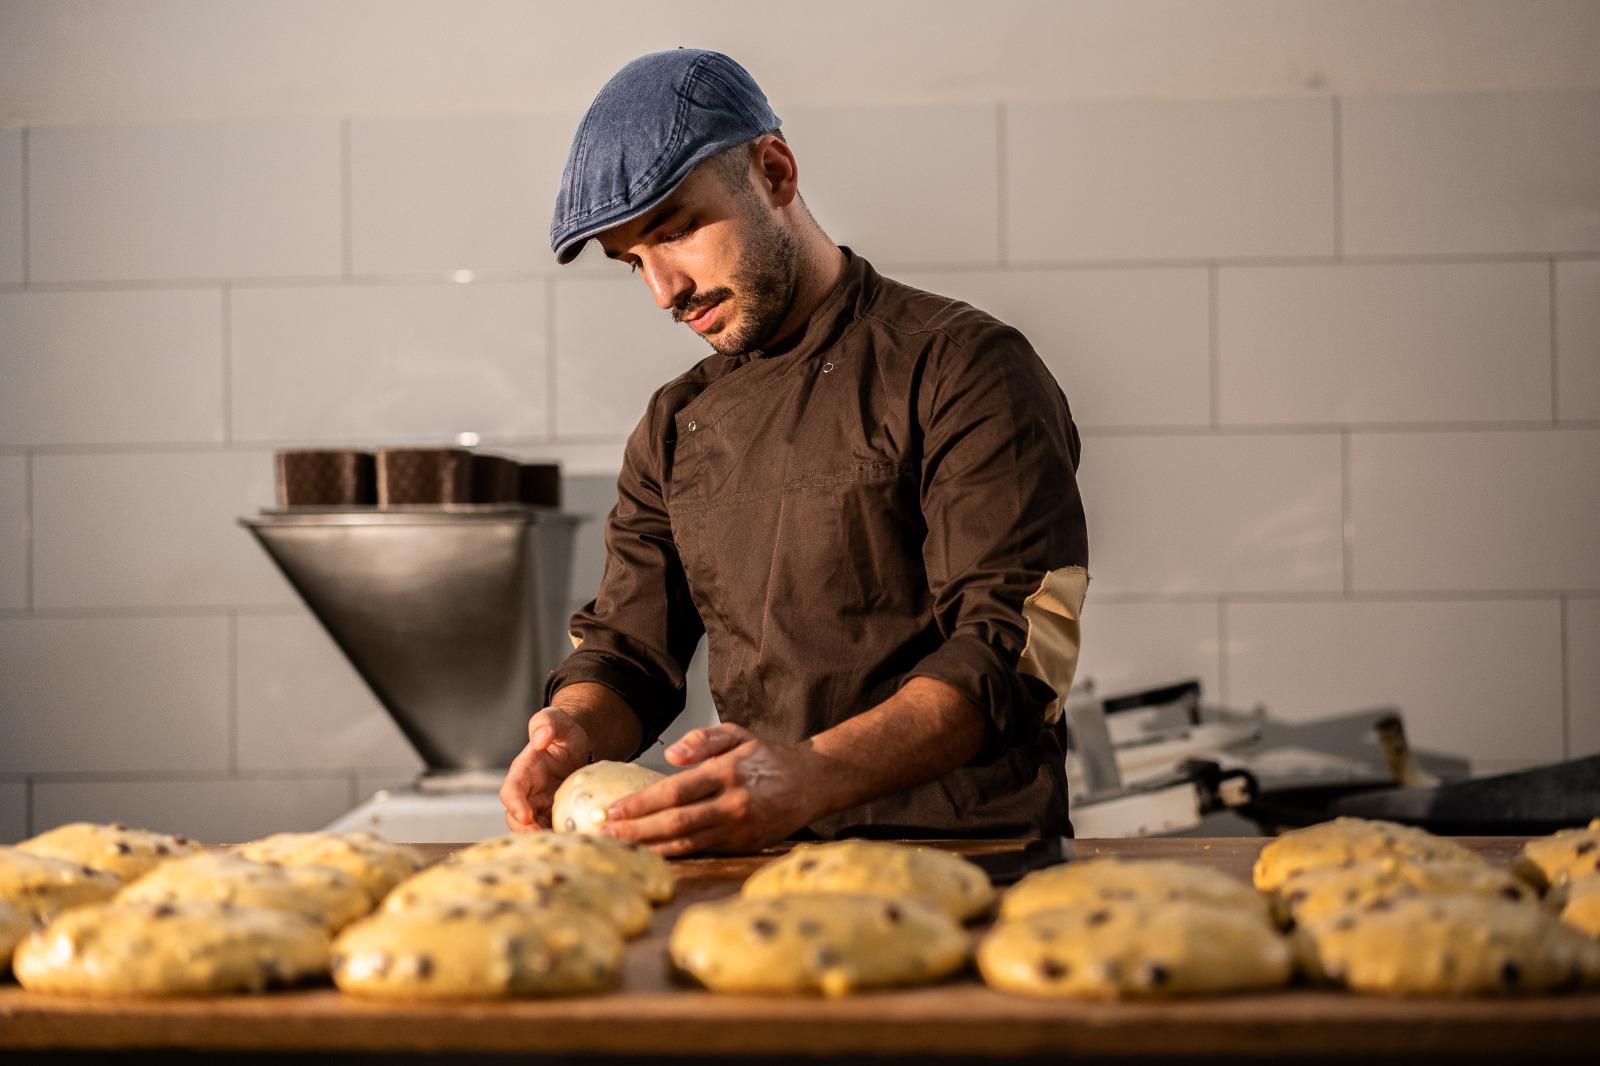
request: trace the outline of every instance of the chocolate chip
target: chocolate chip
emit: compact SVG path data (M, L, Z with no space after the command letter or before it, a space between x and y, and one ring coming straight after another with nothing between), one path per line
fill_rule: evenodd
M1038 968L1041 976L1050 981L1058 981L1065 978L1070 972L1070 965L1050 956L1045 956L1039 961Z
M124 824L120 822L113 822L110 826L111 829L121 832L122 831L126 831L128 827Z
M1513 886L1507 886L1501 889L1500 895L1506 899L1519 902L1524 898L1520 889Z
M1355 927L1356 921L1354 917L1350 915L1344 915L1337 919L1333 924L1332 928L1341 932L1349 931Z
M817 863L815 859L808 858L800 861L797 868L801 872L807 872L816 867Z
M435 970L435 964L429 955L417 955L415 959L415 970L417 978L424 980L430 979Z
M88 865L81 865L80 870L85 876L94 877L99 875L100 871Z
M125 842L118 841L113 844L114 851L119 855L126 855L131 854L132 850L131 846Z
M1294 931L1297 927L1297 921L1295 917L1291 915L1285 919L1282 925L1282 932L1286 934Z
M1354 903L1360 898L1360 890L1355 888L1347 890L1344 894L1344 900L1348 903Z
M1394 905L1391 900L1384 898L1379 898L1368 903L1364 909L1370 913L1386 912L1392 910Z
M763 918L758 918L751 923L752 931L759 937L763 939L771 939L777 935L778 927L773 921Z
M477 880L482 884L488 886L496 885L500 883L500 879L498 875L490 873L479 874Z
M1100 909L1089 914L1086 919L1086 924L1090 927L1097 927L1110 921L1112 915L1108 910Z
M902 920L903 912L899 907L891 903L885 906L883 914L885 920L891 924L897 924Z
M461 906L452 906L446 910L444 916L445 920L461 920L466 918L467 914L466 908Z
M826 946L817 950L813 957L813 964L816 969L825 970L835 968L841 963L842 959L838 952L831 948Z
M1575 855L1582 856L1594 851L1598 845L1593 841L1583 841L1576 846Z
M176 915L177 911L175 907L170 904L160 904L151 911L152 918L159 919L169 918Z
M158 843L153 847L156 854L164 856L169 855L171 851L170 847L164 843Z
M796 928L799 935L806 938L812 938L821 935L823 931L821 924L815 920L809 919L802 919L797 924Z
M190 839L184 836L180 835L173 838L175 843L181 846L186 846L191 843Z
M565 873L557 871L550 875L549 879L549 883L553 885L558 885L567 883L569 879Z
M1144 968L1143 974L1146 984L1155 987L1165 986L1171 980L1171 974L1167 967L1158 962L1148 962Z
M1520 983L1522 976L1522 966L1513 960L1507 960L1502 965L1499 971L1499 976L1501 983L1508 987L1515 987Z

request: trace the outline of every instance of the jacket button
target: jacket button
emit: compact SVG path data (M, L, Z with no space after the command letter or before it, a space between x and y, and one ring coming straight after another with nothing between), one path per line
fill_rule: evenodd
M688 430L692 432L697 429L697 425L696 421L692 420L687 423Z
M833 364L830 362L825 362L822 367L822 373L830 373L833 368Z

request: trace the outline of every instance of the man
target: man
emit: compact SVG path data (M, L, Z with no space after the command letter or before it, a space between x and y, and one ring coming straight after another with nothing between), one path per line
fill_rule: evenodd
M905 837L1010 836L1068 833L1060 710L1077 663L1079 617L1087 584L1087 537L1075 477L1079 439L1062 392L1020 333L968 306L892 282L828 238L799 197L797 161L759 87L737 63L715 52L680 49L634 59L603 88L577 129L550 231L557 260L570 263L589 239L640 276L660 307L708 341L714 353L654 393L629 441L606 534L607 562L599 594L571 620L574 651L555 671L500 793L514 831L547 825L551 794L564 777L593 759L630 760L653 744L684 706L685 671L703 633L708 639L710 685L723 724L691 732L665 752L682 771L613 805L606 831L669 855L754 849L797 834Z

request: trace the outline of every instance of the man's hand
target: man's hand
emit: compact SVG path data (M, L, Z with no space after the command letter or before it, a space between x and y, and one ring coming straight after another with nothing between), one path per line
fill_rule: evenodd
M534 714L529 721L529 742L512 762L498 795L506 811L506 825L514 832L530 832L537 828L549 829L552 798L556 789L566 777L589 762L592 748L586 731L572 715L559 707L547 707Z
M620 839L646 845L666 857L704 851L749 852L784 839L831 809L821 797L828 776L808 744L789 746L768 744L738 725L724 724L690 732L666 751L667 760L678 766L696 766L613 803L602 831Z

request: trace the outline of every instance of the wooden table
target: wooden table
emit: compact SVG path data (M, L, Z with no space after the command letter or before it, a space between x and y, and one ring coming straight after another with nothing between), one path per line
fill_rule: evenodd
M1156 1003L1101 1003L1032 1000L990 991L970 972L934 987L862 994L838 1000L721 996L672 983L664 957L667 932L685 904L730 894L764 859L752 857L677 862L679 896L657 914L649 935L629 945L621 990L601 997L480 1004L387 1004L350 999L324 988L250 996L164 1001L102 1001L48 997L0 985L0 1060L11 1060L24 1050L190 1049L217 1052L449 1053L453 1058L510 1054L548 1060L595 1054L635 1058L673 1054L780 1059L825 1055L834 1061L862 1058L1038 1057L1088 1059L1229 1057L1363 1060L1378 1057L1447 1059L1569 1056L1595 1061L1600 1043L1600 994L1461 1000L1393 1000L1311 989ZM1202 863L1245 878L1263 840L1244 838L1076 841L1076 857L1175 858ZM1501 864L1522 844L1514 838L1465 838L1461 841ZM952 845L968 853L1015 845ZM424 848L437 857L449 847Z

